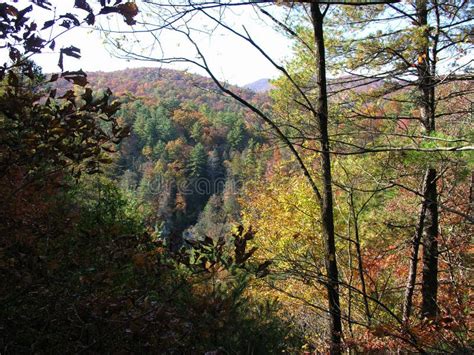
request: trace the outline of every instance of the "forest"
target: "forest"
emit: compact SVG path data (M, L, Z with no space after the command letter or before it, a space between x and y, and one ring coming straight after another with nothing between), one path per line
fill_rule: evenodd
M472 276L474 217L474 3L463 0L210 1L74 0L63 13L52 0L13 0L0 3L0 347L0 354L126 353L177 354L465 354L474 353ZM220 80L201 39L226 34L243 41L280 74L271 81L257 76L253 85L239 86ZM69 69L71 61L82 63L81 44L73 42L70 33L84 27L100 31L110 54L120 59L144 61L142 67L113 71ZM278 61L246 26L234 25L232 12L247 8L293 43L290 48L281 48L285 58ZM180 36L195 53L167 54L167 33ZM53 52L57 68L53 74L38 65L34 58ZM172 65L184 63L199 71L182 70Z

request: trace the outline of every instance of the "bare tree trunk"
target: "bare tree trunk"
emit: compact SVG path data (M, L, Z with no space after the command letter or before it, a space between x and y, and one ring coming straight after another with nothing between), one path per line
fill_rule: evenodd
M421 317L435 317L437 313L438 265L438 247L437 240L439 227L438 224L438 206L437 201L438 197L436 185L436 169L430 165L426 171L425 176L430 177L425 182L424 202L426 215L423 233L423 273L421 289L422 293L422 302ZM419 87L421 96L420 105L420 110L421 118L426 134L429 135L435 132L435 81L434 83L436 56L436 42L433 48L433 58L430 58L430 54L428 44L420 51L418 67ZM418 0L416 4L418 21L419 26L425 28L425 32L423 35L426 39L426 43L429 43L428 14L428 5L426 0Z
M435 317L438 312L437 300L438 278L438 244L437 240L438 232L438 207L437 203L436 170L430 167L427 172L428 177L425 196L426 202L426 216L424 225L423 242L423 265L422 290L422 296L421 317Z
M419 248L421 240L423 233L424 224L426 215L426 200L427 199L423 198L418 221L417 227L411 243L411 253L409 271L405 293L403 308L403 319L404 323L408 323L411 314L412 308L412 304L413 296L416 280L418 260ZM429 179L428 172L425 175L423 186L423 196L425 196L427 181Z
M318 96L316 108L320 136L323 186L322 190L321 211L321 218L325 247L325 261L327 276L326 289L327 287L330 322L330 334L331 338L330 351L331 354L341 354L341 343L342 328L339 295L338 266L337 268L334 226L333 206L332 183L329 139L328 130L328 108L326 75L325 52L323 26L323 20L324 16L321 12L318 4L311 2L311 11L314 34L315 44L316 71L315 72L318 91Z

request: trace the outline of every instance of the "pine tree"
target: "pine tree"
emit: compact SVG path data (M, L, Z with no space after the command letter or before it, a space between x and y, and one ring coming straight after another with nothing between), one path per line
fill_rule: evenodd
M233 150L241 150L244 142L245 130L244 124L241 120L237 120L227 134L227 140Z
M366 71L373 74L363 76L364 80L391 82L381 94L386 99L389 93L399 92L405 89L412 89L413 95L406 100L419 111L409 118L419 121L421 125L420 134L428 141L437 131L437 119L447 118L457 112L440 112L440 104L450 96L443 97L437 94L438 89L450 81L460 81L464 73L463 57L469 49L468 39L472 30L472 5L465 1L444 1L410 0L390 7L382 7L372 12L367 12L363 9L345 9L338 14L337 27L350 23L352 30L334 41L339 43L333 47L337 56L333 58L346 66L354 73ZM438 310L437 298L438 288L438 255L439 213L437 183L441 176L435 163L426 157L423 178L421 196L423 196L416 231L411 242L411 261L409 277L407 283L403 317L407 322L412 311L412 301L416 279L419 249L423 246L423 271L421 284L422 304L420 316L436 317ZM368 24L375 23L382 19L387 26L374 26L362 36L352 36L356 24L364 29L369 28ZM449 59L452 64L448 72L441 63ZM469 80L468 74L464 79Z
M190 135L196 142L200 142L202 138L203 133L203 129L202 124L198 121L196 121L193 125L191 129Z
M204 177L205 175L207 163L207 155L203 145L199 143L191 149L190 157L188 166L189 172L189 176L192 178L197 178Z

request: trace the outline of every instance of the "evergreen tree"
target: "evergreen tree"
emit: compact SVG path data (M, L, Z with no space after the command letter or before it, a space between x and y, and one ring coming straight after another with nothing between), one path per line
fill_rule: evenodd
M133 129L140 139L142 145L147 145L151 147L155 146L158 140L165 140L163 141L171 140L177 135L170 119L168 112L164 106L153 107L145 106L140 102L135 105L136 111L136 115L135 122L133 126Z
M193 125L191 129L190 135L196 142L200 142L202 138L203 133L203 129L202 124L198 121L196 121Z
M205 176L207 161L207 155L203 145L199 143L191 150L188 167L189 171L189 176L192 178L197 178Z
M140 139L141 146L146 145L147 141L146 139L147 135L146 126L147 119L149 112L147 107L140 101L138 101L133 105L132 112L135 111L135 118L133 126L133 131Z
M153 111L152 120L152 131L154 135L154 139L158 140L163 140L165 141L170 140L176 137L176 132L171 121L169 111L163 106L159 106Z
M243 146L245 134L245 129L244 124L241 120L237 120L227 134L227 140L232 149L237 150L241 150Z
M158 141L153 148L152 156L154 159L158 159L162 158L166 159L166 144L164 141L160 140L158 140Z

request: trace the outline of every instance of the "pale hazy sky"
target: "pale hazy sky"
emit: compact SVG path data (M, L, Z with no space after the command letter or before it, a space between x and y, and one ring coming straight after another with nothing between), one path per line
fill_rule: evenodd
M278 76L279 72L256 50L247 43L226 31L215 31L212 36L204 33L199 33L200 30L209 30L211 23L208 19L196 17L193 21L193 25L197 30L194 38L199 44L213 72L219 79L233 84L244 85L262 78L273 78ZM60 70L57 65L59 49L63 46L75 45L81 49L82 56L81 60L65 57L65 70L72 70L82 69L86 71L110 71L136 67L143 67L160 66L160 64L148 61L127 61L123 59L114 58L105 48L103 35L96 30L88 28L77 28L62 36L57 42L56 51L35 56L34 60L42 67L44 72L56 72ZM242 32L243 25L256 42L280 65L284 59L291 56L291 42L273 29L271 24L262 22L262 20L250 6L238 6L226 12L228 24ZM160 38L161 43L167 55L195 58L195 54L188 42L177 34L161 33ZM126 44L134 46L136 50L143 47L149 54L159 56L159 49L150 50L148 35L127 36ZM73 8L74 0L49 0L52 4L56 6L58 15L72 10L83 18L85 13ZM107 20L101 16L103 25L129 30L129 26L125 25L122 18L113 15ZM32 14L40 24L51 18L52 12L43 12L37 6ZM194 67L182 65L173 65L174 69L189 69L189 71L204 74ZM470 53L460 60L461 64L472 63L474 54ZM0 63L7 61L7 54L5 50L0 50ZM21 8L30 4L27 0L19 0L15 5ZM452 62L450 58L440 63L449 72L447 65ZM143 8L139 16L144 15L146 21L150 12ZM267 5L270 9L278 14L279 8L275 5ZM133 29L140 29L138 25Z
M278 71L251 46L231 35L217 32L213 36L199 35L199 43L207 57L208 62L219 79L227 81L233 84L243 85L262 78L269 78L278 76ZM60 70L57 65L59 49L63 46L75 45L81 49L82 58L79 60L72 58L65 57L65 69L69 70L82 69L86 71L110 71L135 67L152 66L159 66L159 64L151 62L131 61L115 58L105 49L103 36L97 30L84 28L77 28L62 36L56 45L56 51L35 55L34 60L42 67L44 72L55 72ZM265 50L274 58L279 61L288 56L290 51L290 42L280 34L274 31L271 26L262 24L255 13L249 6L233 10L229 17L229 22L241 30L243 24L256 41L261 43ZM189 56L195 55L185 40L169 34L162 34L162 41L165 47L165 51L174 55ZM58 13L63 13L72 9L75 0L50 0L50 2L58 8ZM51 17L51 13L46 12L46 15L35 8L33 14L40 24ZM118 26L124 29L129 29L127 25L120 26L124 21L116 16L111 16L109 22L113 27ZM148 42L144 37L138 35L132 40L138 40L137 46L146 46ZM26 0L20 0L17 6L28 5ZM190 71L200 73L195 68L189 67ZM178 69L184 69L183 65L174 67ZM3 62L5 52L0 58Z

